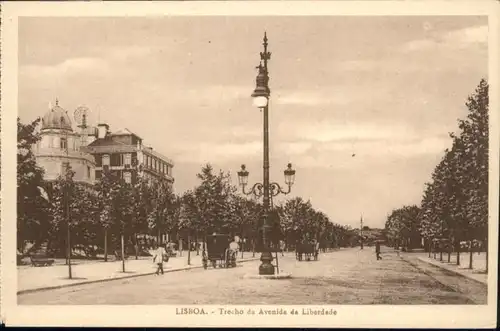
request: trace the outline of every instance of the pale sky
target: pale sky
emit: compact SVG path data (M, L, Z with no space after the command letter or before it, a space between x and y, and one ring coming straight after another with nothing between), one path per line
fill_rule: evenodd
M91 109L94 122L108 122L112 131L128 127L161 153L174 160L175 191L181 193L197 184L196 174L204 163L209 162L217 169L232 172L234 184L240 165L245 162L250 173L249 184L262 180L262 113L252 106L250 95L254 89L264 29L268 33L271 58L269 63L271 96L270 111L271 180L284 183L283 170L289 161L297 171L295 184L289 197L301 196L338 223L358 226L361 213L367 226L383 227L386 215L394 208L420 202L425 183L451 142L447 132L458 131L457 119L466 117L465 101L482 78L487 78L487 42L488 30L486 17L331 17L179 17L155 18L19 18L19 114L25 122L48 111L48 104L58 98L60 105L71 113L81 104Z

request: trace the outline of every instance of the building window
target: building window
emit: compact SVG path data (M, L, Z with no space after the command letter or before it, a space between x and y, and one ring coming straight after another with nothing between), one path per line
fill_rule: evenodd
M111 154L111 158L110 163L111 166L122 166L123 164L123 155L121 154Z
M97 167L101 167L103 162L103 160L102 155L96 155L94 156L95 162Z
M60 148L65 150L66 149L68 148L67 139L65 138L60 138Z
M131 183L131 173L129 172L124 172L123 175L123 177L126 183L129 184Z
M104 154L102 157L102 165L105 166L109 166L110 164L110 156L108 154Z
M158 170L158 163L156 159L154 161L154 169L157 170Z
M90 180L91 176L91 170L90 166L87 166L87 178L89 178Z
M95 177L96 179L100 179L102 176L102 171L100 170L96 170L95 173Z
M130 153L128 153L124 155L124 164L127 165L131 165L132 162L132 158Z

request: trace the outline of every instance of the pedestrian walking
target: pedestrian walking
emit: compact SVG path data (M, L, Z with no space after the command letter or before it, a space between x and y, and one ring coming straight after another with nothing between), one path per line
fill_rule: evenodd
M155 251L153 259L153 262L156 263L157 267L156 274L157 276L161 272L162 276L164 273L163 266L163 262L168 260L168 256L165 249L162 245L161 243L160 243Z
M383 258L379 255L381 254L380 242L378 241L376 241L375 248L376 252L376 256L377 260L381 260Z

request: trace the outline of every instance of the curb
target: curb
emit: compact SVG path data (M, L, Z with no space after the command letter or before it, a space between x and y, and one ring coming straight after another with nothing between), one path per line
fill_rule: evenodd
M147 273L139 273L137 274L114 278L109 278L93 280L61 285L46 287L17 291L17 295L19 295L38 292L51 290L82 285L120 280L134 278L142 276L154 275L156 272L149 272ZM164 270L164 273L168 273L187 270L203 268L203 265L199 266L190 266L173 269ZM254 258L238 262L241 263L253 261L260 259L258 258Z
M460 273L456 270L446 268L443 266L438 265L440 264L435 264L423 258L419 257L417 257L417 259L428 264L436 267L453 273L464 278L474 281L482 285L487 286L488 286L487 280L486 283L484 282L471 277L469 275Z

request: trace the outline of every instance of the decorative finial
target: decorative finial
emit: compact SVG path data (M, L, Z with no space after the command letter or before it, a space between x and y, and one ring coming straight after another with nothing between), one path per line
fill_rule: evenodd
M58 102L58 98L56 98L55 103L56 101L56 106L58 106L59 100Z
M271 52L270 52L267 50L268 44L267 32L265 32L263 40L264 51L260 53L261 60L265 61L264 62L264 66L266 69L267 71L267 61L271 59Z

